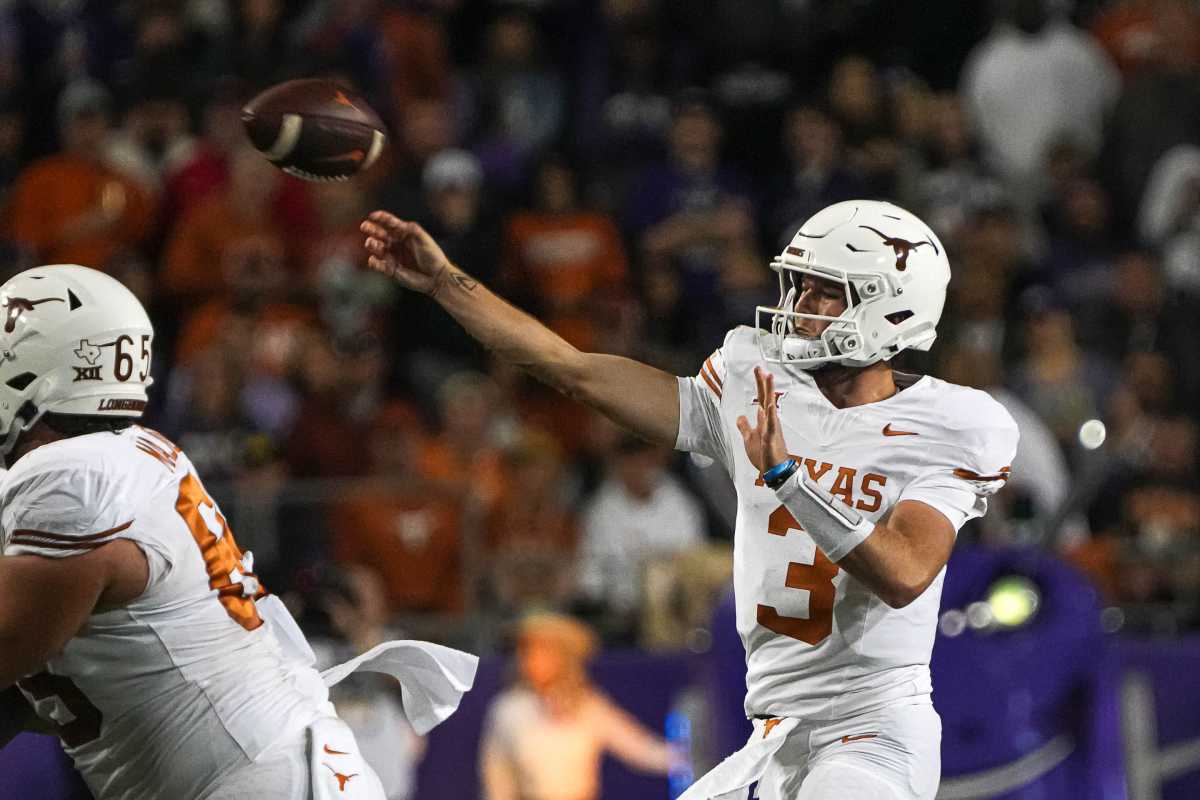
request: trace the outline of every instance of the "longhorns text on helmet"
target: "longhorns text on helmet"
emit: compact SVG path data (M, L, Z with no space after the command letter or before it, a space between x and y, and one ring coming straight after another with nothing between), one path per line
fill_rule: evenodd
M891 358L904 349L928 350L936 337L936 327L943 309L950 270L944 247L930 228L912 213L886 202L861 200L833 204L809 218L770 266L779 275L780 297L777 305L756 307L756 324L770 333L759 338L763 357L768 361L811 370L832 363L857 368ZM847 308L841 315L834 317L796 311L799 278L806 275L831 281L844 288ZM818 337L807 337L795 331L797 323L807 319L830 323Z
M21 432L29 430L45 412L77 415L139 417L146 406L154 328L140 302L123 284L102 272L77 265L46 265L23 271L0 286L0 306L5 325L0 333L0 453L10 453Z

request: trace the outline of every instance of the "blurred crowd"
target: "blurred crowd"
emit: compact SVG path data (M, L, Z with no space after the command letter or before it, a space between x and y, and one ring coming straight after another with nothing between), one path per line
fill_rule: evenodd
M349 612L320 600L363 568L379 586L382 617L428 638L491 643L495 625L535 609L568 610L594 623L607 642L700 646L712 600L729 582L734 502L720 468L642 443L483 353L435 305L364 270L358 221L375 207L423 222L459 266L533 313L578 347L634 356L679 374L693 374L731 326L753 323L755 304L775 301L778 287L766 264L805 218L827 204L856 197L888 198L928 220L948 248L954 273L936 347L897 365L992 391L1018 418L1023 435L1010 486L963 539L1056 547L1087 569L1130 629L1168 632L1200 625L1199 360L1189 350L1200 335L1200 4L1193 0L707 0L174 0L0 0L0 249L5 276L34 263L81 263L123 280L148 306L157 328L150 423L190 454L274 589L291 591L310 627L345 632ZM389 124L389 150L369 172L348 182L304 183L284 176L247 145L239 115L244 101L275 81L329 75L361 90Z

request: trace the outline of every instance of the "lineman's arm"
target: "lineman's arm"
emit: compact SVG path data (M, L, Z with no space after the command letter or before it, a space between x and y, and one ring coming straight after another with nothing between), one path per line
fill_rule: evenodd
M679 397L676 377L643 363L618 356L581 352L532 317L514 307L453 265L433 239L416 223L403 221L388 213L377 210L362 225L370 267L396 279L402 286L431 296L476 340L500 357L524 369L556 389L583 402L651 441L674 445L679 427Z
M139 597L145 589L149 578L149 563L137 544L121 538L86 554L58 559L32 555L0 556L0 689L7 689L17 680L39 670L75 636L93 612L121 606Z

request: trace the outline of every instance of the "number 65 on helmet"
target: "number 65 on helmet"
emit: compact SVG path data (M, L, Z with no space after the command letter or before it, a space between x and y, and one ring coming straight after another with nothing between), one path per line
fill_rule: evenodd
M124 285L102 272L76 265L46 265L22 271L0 287L0 454L10 454L21 433L29 430L46 412L84 416L141 417L147 403L147 388L152 382L150 374L153 327L141 303Z

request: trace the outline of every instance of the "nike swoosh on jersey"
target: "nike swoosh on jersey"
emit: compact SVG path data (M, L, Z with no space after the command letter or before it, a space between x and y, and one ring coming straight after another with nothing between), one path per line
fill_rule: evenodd
M900 431L892 429L891 423L887 423L882 430L883 435L889 437L897 436L920 435L919 433L915 432Z
M873 733L869 734L865 734L850 736L849 735L841 737L840 741L844 744L867 739L877 738L878 734Z
M329 745L325 745L324 750L327 754L336 755L348 755L348 752L337 751L330 748Z

